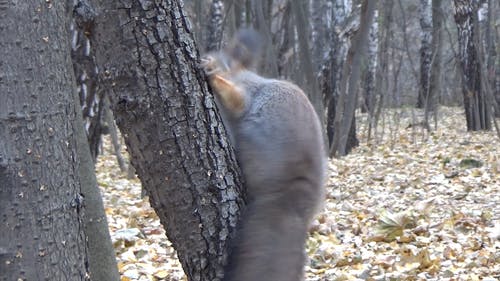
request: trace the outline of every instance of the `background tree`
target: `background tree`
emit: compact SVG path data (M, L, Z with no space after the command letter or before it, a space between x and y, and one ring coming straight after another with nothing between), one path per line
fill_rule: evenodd
M326 109L326 132L328 143L328 147L332 147L335 131L335 122L336 110L341 92L340 91L340 83L342 76L342 71L349 46L349 36L358 28L359 22L359 9L353 9L353 5L352 1L332 1L332 6L331 14L332 22L330 23L329 30L331 40L327 50L327 55L324 59L321 66L321 72L319 73L320 87ZM347 152L356 145L356 134L355 127L352 123L348 134L348 138L353 141L348 141Z
M430 96L430 76L432 57L432 26L432 0L420 0L420 25L422 30L421 35L420 60L420 84L417 104L417 108L429 108L431 99Z
M432 0L432 37L431 44L432 52L430 70L429 93L428 97L427 97L426 116L425 122L428 123L428 112L432 111L436 113L438 102L442 89L441 85L442 65L443 41L443 23L444 19L442 7L441 6L442 0ZM433 115L437 117L437 114Z
M163 1L156 2L134 1L123 3L116 1L97 1L99 9L95 36L98 64L102 70L103 87L110 93L110 99L117 123L125 139L131 159L143 186L150 196L150 201L166 230L167 235L175 248L189 280L219 280L223 273L222 266L225 261L225 249L238 219L239 210L243 203L239 172L233 152L227 141L224 128L215 107L213 97L209 94L204 75L198 65L198 55L192 34L179 1Z
M206 42L207 45L206 50L209 51L214 51L220 49L222 41L223 30L224 10L224 4L222 0L213 0L210 9L210 23L208 29L208 39Z
M487 102L484 90L481 83L482 78L480 74L481 68L480 60L478 52L478 27L477 18L478 6L475 1L458 0L454 0L454 16L458 31L459 57L462 77L462 89L467 125L467 130L487 130L491 129L491 109Z
M330 149L330 155L347 155L348 133L355 124L353 122L357 99L357 84L360 77L360 64L365 52L370 27L374 16L375 6L375 1L370 1L366 0L362 2L359 28L353 37L350 49L349 49L342 73L342 78L340 88L341 92L336 109L334 124L335 131L332 145Z
M374 111L375 95L375 89L376 73L378 58L378 37L379 33L378 22L378 10L375 11L374 19L369 31L368 47L367 54L367 66L365 72L364 86L363 93L363 102L361 108L363 112L368 112L372 120Z
M89 37L94 26L94 20L96 15L94 9L87 0L68 0L68 8L71 18L69 26L69 36L71 43L71 55L77 86L77 91L79 95L79 104L81 107L84 120L85 129L92 158L95 163L98 154L101 142L101 137L104 132L104 112L105 108L103 102L104 96L102 91L98 91L98 69L95 61L95 57Z
M89 275L87 248L83 225L84 215L84 201L79 173L80 160L74 132L83 128L75 127L76 109L74 102L74 83L66 33L67 19L65 2L22 1L15 4L3 1L0 6L0 36L2 40L0 51L0 136L0 225L2 232L0 239L0 274L3 280L87 280Z

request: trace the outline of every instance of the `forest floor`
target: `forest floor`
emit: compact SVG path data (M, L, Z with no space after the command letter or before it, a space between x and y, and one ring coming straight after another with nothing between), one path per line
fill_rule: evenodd
M500 141L495 132L466 132L463 108L439 108L436 129L432 120L430 133L417 123L422 119L422 112L411 108L388 110L384 113L374 137L368 142L366 114L358 114L357 121L360 145L347 156L330 161L326 200L323 211L313 223L307 243L308 261L305 268L307 281L330 280L500 280ZM123 281L132 280L186 280L181 267L147 198L141 200L141 188L138 179L128 180L120 170L106 137L103 150L96 167L98 181L102 189L105 207Z

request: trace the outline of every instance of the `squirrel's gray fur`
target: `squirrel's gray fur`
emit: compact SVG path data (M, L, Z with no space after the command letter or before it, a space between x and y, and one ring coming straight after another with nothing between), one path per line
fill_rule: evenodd
M304 247L309 225L324 200L323 188L326 159L320 123L313 107L301 89L290 82L262 77L248 69L255 63L260 47L259 36L252 30L243 30L221 51L207 55L202 62L213 90L219 102L224 121L236 151L236 155L243 172L248 201L243 213L230 251L223 281L302 281L305 258Z

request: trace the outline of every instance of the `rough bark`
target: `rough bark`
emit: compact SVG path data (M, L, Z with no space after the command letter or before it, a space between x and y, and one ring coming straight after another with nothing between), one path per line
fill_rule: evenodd
M479 41L476 37L478 36L477 23L477 12L478 6L474 1L460 0L454 0L454 8L455 12L454 16L458 32L458 40L459 50L458 52L462 77L462 88L467 126L467 130L471 131L482 130L491 130L491 124L490 107L486 102L486 98L481 88L481 78L480 71L481 69L477 45Z
M68 20L65 1L44 2L29 0L0 2L0 92L0 188L0 280L88 280L87 253L83 223L84 200L78 172L80 160L77 152L74 132L80 128L74 126L77 108L74 102L74 81L66 31Z
M103 71L103 82L105 87L111 89L110 100L117 124L123 134L134 166L143 186L149 194L151 203L166 230L167 235L177 251L179 259L189 280L218 280L222 277L226 254L226 246L236 224L242 204L240 177L233 152L227 141L226 134L216 109L213 97L208 91L205 78L198 66L198 54L180 1L105 1L100 2L101 11L97 21L98 28L96 34L98 64Z

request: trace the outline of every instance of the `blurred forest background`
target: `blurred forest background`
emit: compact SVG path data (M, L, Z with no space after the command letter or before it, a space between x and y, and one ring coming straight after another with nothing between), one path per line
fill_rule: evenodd
M355 109L360 109L369 114L369 139L377 142L378 125L384 108L413 108L422 109L423 114L415 115L412 126L420 126L430 131L440 125L436 117L440 106L460 106L464 108L467 130L499 130L493 116L500 116L498 105L500 101L500 4L495 0L472 1L428 0L416 1L394 0L372 1L323 0L307 1L283 0L247 1L200 1L185 1L185 10L192 27L198 48L202 54L222 47L238 29L248 27L258 30L264 40L264 49L258 72L267 77L276 77L293 81L306 91L324 121L331 155L344 155L357 145ZM81 96L91 145L96 156L100 122L106 114L101 113L106 107L100 104L106 100L97 96L95 88L97 84L90 74L81 82L87 94Z

